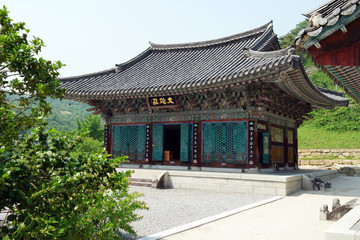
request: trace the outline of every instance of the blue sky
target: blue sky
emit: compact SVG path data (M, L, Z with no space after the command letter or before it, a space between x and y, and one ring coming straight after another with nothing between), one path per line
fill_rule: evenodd
M227 36L252 29L273 20L275 32L280 36L284 35L296 26L296 24L305 19L302 14L322 4L325 0L304 0L300 1L286 0L246 0L130 0L63 0L59 1L39 0L2 0L1 5L6 5L15 22L22 21L26 23L26 27L30 29L32 34L43 39L47 47L43 49L42 56L50 60L59 60L68 65L60 71L62 77L90 73L111 68L134 57L149 47L149 41L157 43L178 43L208 40Z

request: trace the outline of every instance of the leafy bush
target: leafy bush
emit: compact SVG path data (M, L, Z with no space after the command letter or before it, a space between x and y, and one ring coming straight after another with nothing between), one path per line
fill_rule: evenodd
M128 179L130 171L117 173L116 169L120 163L124 161L124 157L113 159L108 158L110 155L99 152L86 155L80 155L74 158L69 155L79 142L80 136L71 142L66 136L60 136L53 131L44 132L42 128L38 128L16 144L13 149L0 148L0 191L3 195L0 199L0 210L8 209L10 214L7 218L6 225L1 227L0 237L6 237L12 239L108 239L121 238L120 230L135 234L129 223L140 219L141 217L133 212L137 209L144 209L146 204L136 199L140 194L128 192Z
M360 131L360 105L355 105L351 107L337 107L331 110L317 110L310 113L313 118L309 121L316 127L318 127L333 131Z

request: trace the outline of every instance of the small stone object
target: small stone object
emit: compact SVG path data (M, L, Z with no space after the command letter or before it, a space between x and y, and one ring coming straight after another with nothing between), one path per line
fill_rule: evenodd
M152 181L152 188L157 188L158 184L158 179L157 178L153 178Z
M336 199L333 199L332 206L332 211L333 211L337 208L341 206L340 201L338 198L334 198Z
M320 207L320 219L321 221L325 221L327 220L327 216L329 212L328 209L328 205L326 204L322 204Z

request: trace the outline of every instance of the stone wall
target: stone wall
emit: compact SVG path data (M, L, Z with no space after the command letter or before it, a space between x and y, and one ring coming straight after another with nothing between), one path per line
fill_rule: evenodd
M348 157L351 157L351 159L356 159L360 160L360 149L306 149L304 150L299 150L299 158L300 160L305 158L308 159L314 158L315 159L324 158L329 158L333 159L335 158L344 159Z
M307 149L305 150L299 150L299 160L298 162L299 166L311 165L316 166L323 166L330 167L336 165L360 165L360 149Z
M315 166L330 167L338 165L358 165L360 164L360 160L350 160L342 159L324 160L303 160L299 159L298 164L300 166Z

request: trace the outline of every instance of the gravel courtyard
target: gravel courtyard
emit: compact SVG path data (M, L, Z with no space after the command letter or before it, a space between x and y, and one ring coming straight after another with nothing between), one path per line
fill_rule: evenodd
M140 216L141 215L145 217L141 220L132 224L139 236L145 236L163 231L175 227L208 217L253 203L259 201L272 197L271 195L266 195L239 193L227 193L204 190L178 189L159 189L131 186L130 190L145 194L145 196L140 199L145 201L150 209L148 211L144 210L139 211Z

